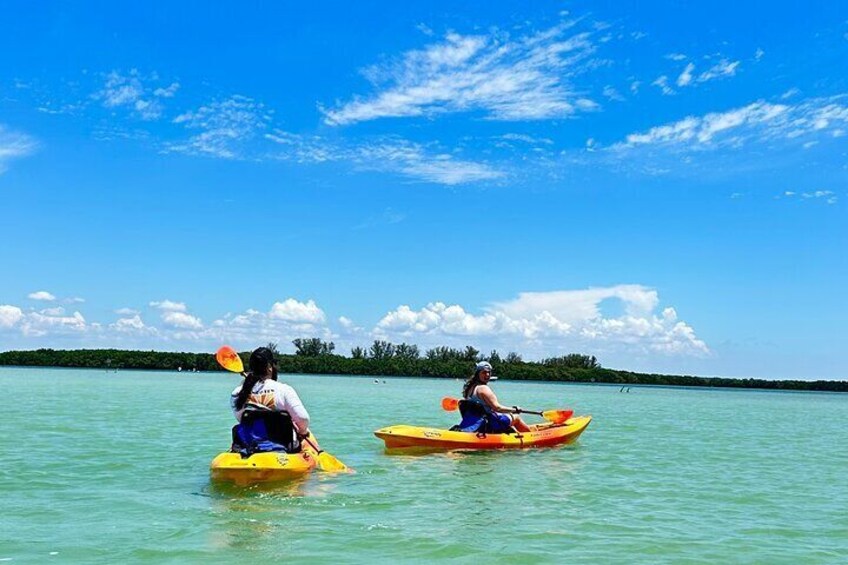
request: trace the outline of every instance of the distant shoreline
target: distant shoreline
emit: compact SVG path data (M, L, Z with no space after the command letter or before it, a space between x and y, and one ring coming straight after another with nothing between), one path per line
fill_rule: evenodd
M519 381L539 381L596 384L625 387L643 386L753 389L799 391L848 392L848 381L817 380L813 381L748 379L641 373L597 367L588 368L519 361L515 362L494 362L495 372L502 380ZM212 353L165 352L111 349L91 349L69 350L38 349L40 350L0 352L0 366L147 370L174 371L223 372ZM280 373L375 377L388 376L466 379L471 371L474 360L443 360L396 358L381 359L363 358L350 358L332 354L312 355L279 355L279 369ZM246 360L248 353L240 353Z

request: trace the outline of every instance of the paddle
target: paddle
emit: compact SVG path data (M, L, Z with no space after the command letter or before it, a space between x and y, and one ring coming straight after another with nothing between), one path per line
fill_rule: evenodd
M301 438L307 443L316 451L318 466L322 471L333 472L351 472L352 470L334 456L321 449L311 440L309 436L305 436ZM229 371L245 376L243 363L237 352L231 346L222 346L216 353L216 359L223 368Z
M518 413L524 413L537 415L555 424L564 424L573 414L573 410L548 410L543 412L518 409L516 407ZM442 408L446 411L454 411L458 409L459 404L459 400L451 397L444 397L441 402Z

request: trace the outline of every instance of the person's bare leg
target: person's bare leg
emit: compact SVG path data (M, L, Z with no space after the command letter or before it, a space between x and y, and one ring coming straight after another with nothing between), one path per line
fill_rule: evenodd
M523 421L519 416L515 416L512 425L518 432L530 432L531 428L525 423Z

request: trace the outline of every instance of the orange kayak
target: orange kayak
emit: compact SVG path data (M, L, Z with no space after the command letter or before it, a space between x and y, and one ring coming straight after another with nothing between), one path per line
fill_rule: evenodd
M379 429L373 433L385 442L386 449L422 449L438 451L444 450L515 449L539 447L548 447L570 443L577 439L591 421L591 416L571 417L563 424L546 423L531 426L531 432L504 434L481 434L407 425L395 425Z

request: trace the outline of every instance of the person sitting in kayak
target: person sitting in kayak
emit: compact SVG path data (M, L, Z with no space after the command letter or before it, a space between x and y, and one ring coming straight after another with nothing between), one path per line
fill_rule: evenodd
M529 432L530 428L519 417L520 410L517 406L509 407L501 405L488 383L493 379L491 363L481 362L476 365L474 375L464 383L463 392L463 400L458 405L463 418L462 422L456 427L459 431L494 433Z
M265 347L260 347L251 354L249 361L249 370L242 384L234 389L231 396L231 406L234 415L239 422L233 429L233 450L245 454L270 451L285 451L291 453L300 451L300 439L309 435L309 415L296 392L291 386L277 381L276 361L273 352Z

